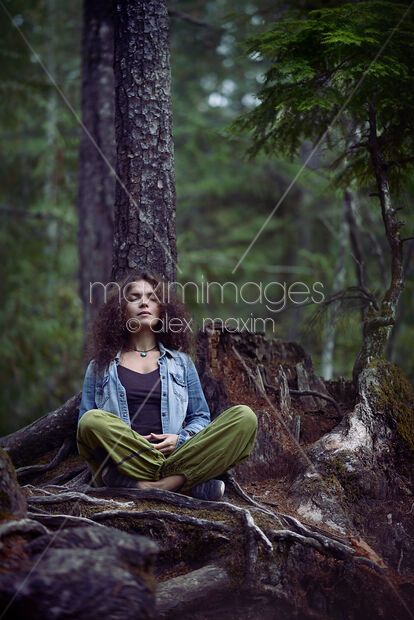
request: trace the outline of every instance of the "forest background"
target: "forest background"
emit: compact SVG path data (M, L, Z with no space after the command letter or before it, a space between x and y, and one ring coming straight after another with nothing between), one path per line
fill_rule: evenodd
M246 282L270 283L321 282L326 295L356 283L355 259L346 222L343 189L333 188L334 171L327 165L335 156L321 149L303 166L312 148L309 142L303 142L299 159L263 155L247 160L248 137L236 137L227 131L234 118L254 108L267 64L259 55L248 55L243 45L248 37L264 31L286 10L286 3L258 1L205 0L170 2L172 92L177 200L177 241L180 282L233 282L240 288ZM12 22L0 6L1 141L0 164L1 357L0 362L1 401L0 435L10 433L60 405L80 389L85 367L83 309L80 297L77 200L80 129L78 121L48 77L42 65L47 68L76 113L80 115L82 2L15 0L3 3L13 16ZM223 304L202 305L187 299L196 326L205 316L274 318L277 330L267 332L267 336L298 341L312 357L318 373L325 378L351 375L353 364L361 345L361 314L359 306L349 303L338 310L331 361L326 361L329 313L316 313L316 305L291 305L276 314L266 311L265 304L236 304L230 293ZM387 275L381 268L381 258L387 251L380 211L368 189L353 193L356 219L366 253L371 259L370 279L372 290L383 290ZM401 297L397 322L388 346L388 358L398 364L414 380L413 260L407 266L405 287ZM413 230L414 215L410 206L414 187L413 178L408 179L397 198L403 208L406 236ZM231 271L299 171L298 178L236 273ZM255 297L253 287L245 295ZM281 294L272 288L274 299Z

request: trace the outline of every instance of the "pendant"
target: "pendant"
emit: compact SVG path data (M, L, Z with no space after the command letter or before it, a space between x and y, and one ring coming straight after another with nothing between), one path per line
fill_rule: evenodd
M141 357L145 357L147 356L147 352L145 351L141 351L143 352L140 352Z

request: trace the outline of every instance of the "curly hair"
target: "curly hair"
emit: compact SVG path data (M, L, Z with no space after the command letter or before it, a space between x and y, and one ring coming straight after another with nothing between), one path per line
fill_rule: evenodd
M126 308L128 301L125 297L125 291L131 283L140 280L145 280L151 285L156 293L159 303L159 316L160 320L167 318L162 331L154 331L157 342L161 340L163 345L169 348L182 351L194 356L194 337L191 330L185 329L176 332L168 330L169 320L177 318L189 324L190 316L185 306L177 297L175 291L164 277L152 271L134 270L122 279L113 283L116 289L111 291L88 330L86 353L87 361L94 359L96 372L102 372L115 357L118 351L127 344L130 334L127 327L127 319Z

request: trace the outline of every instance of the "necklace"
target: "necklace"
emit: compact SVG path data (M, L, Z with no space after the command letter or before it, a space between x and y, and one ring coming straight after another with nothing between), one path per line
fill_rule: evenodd
M141 357L146 357L148 352L158 347L157 346L156 344L155 346L147 350L140 350L133 348L135 349L125 349L128 351L134 351L139 352Z

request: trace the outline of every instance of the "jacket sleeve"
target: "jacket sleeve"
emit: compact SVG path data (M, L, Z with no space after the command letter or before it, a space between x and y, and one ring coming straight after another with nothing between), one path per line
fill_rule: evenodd
M179 433L179 438L177 442L176 449L184 443L193 435L200 431L210 423L211 419L211 413L203 391L197 370L193 361L189 355L186 355L187 365L187 385L189 400L186 415L184 422L183 427Z
M85 375L83 384L81 402L79 407L78 424L80 419L86 411L96 408L95 397L95 375L94 360L91 360L87 367Z

